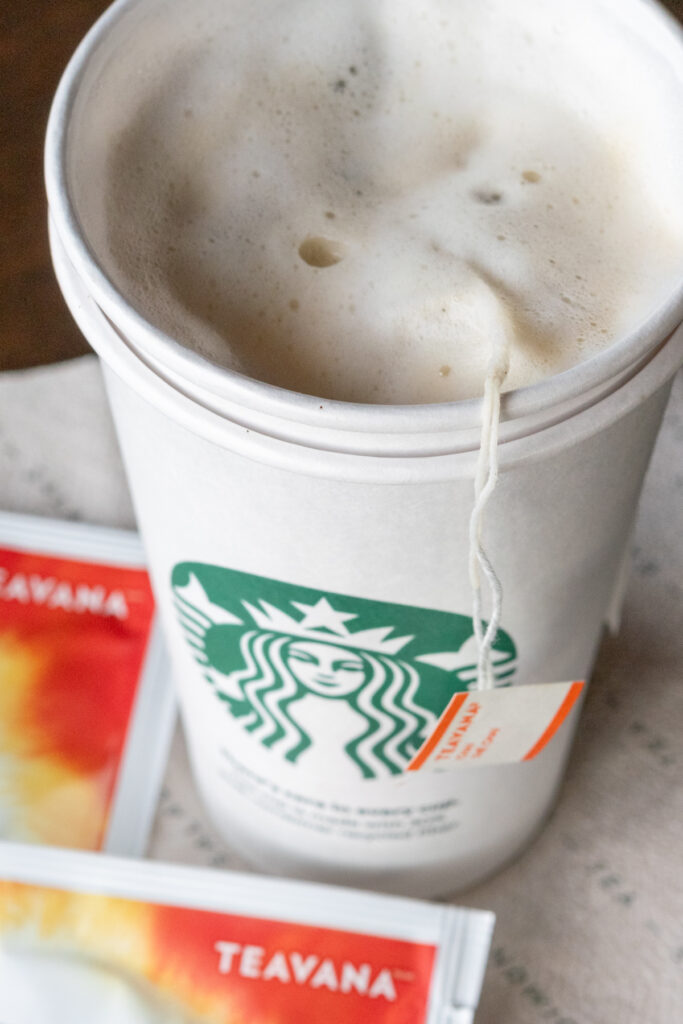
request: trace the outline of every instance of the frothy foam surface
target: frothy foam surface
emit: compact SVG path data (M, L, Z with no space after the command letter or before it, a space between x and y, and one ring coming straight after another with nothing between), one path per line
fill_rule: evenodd
M436 402L481 395L492 316L513 336L508 389L528 384L584 361L636 327L665 299L683 272L682 126L677 100L661 61L627 24L621 32L601 2L568 5L548 0L374 0L331 4L321 0L195 0L190 4L148 3L120 22L108 45L121 45L82 91L71 156L76 206L90 243L113 282L148 319L206 357L264 381L323 397L374 403Z

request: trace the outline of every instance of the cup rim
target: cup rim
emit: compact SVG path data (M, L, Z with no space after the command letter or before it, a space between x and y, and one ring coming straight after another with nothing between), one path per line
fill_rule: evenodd
M56 229L69 257L104 313L125 336L128 344L162 376L167 373L182 381L187 394L198 401L217 400L256 410L276 418L310 425L320 424L321 409L325 415L325 426L339 430L411 433L469 430L479 424L481 398L422 404L366 404L318 397L263 382L202 357L147 320L112 282L97 258L78 219L69 184L68 161L70 117L84 76L97 56L98 47L113 25L144 0L116 0L87 33L67 66L54 97L47 128L45 154L45 177L49 208ZM584 362L535 383L503 394L500 419L505 422L546 415L550 417L558 405L571 410L589 393L595 401L612 388L614 380L633 372L683 320L683 276L677 287L660 306L627 335ZM683 96L683 26L655 0L622 0L609 3L618 12L626 2L660 23L661 31L672 40L680 55L679 79Z

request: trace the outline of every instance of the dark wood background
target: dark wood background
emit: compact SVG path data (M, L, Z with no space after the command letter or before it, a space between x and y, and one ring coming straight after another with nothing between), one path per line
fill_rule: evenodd
M90 25L108 5L106 0L2 0L0 7L0 192L3 200L0 237L0 371L52 362L78 355L89 350L65 307L53 276L46 240L46 210L42 173L42 146L50 101L67 60ZM683 0L668 0L668 7L683 20Z

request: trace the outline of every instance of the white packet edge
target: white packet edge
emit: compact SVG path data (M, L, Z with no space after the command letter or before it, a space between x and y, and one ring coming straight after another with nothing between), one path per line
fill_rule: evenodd
M375 893L257 875L120 858L108 855L0 841L0 880L188 908L283 921L435 945L437 950L425 1024L471 1024L479 998L495 919L490 911L472 910Z
M154 616L142 671L121 759L105 837L102 847L103 852L133 857L142 855L147 849L177 717L177 708L172 686L171 671L158 619ZM154 736L154 743L148 742L150 736Z

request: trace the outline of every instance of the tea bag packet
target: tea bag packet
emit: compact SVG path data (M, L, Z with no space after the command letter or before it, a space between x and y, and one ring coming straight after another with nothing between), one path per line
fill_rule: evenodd
M364 892L247 875L112 858L107 856L0 843L0 1019L15 1024L70 1024L74 1021L96 1020L101 1024L172 1024L312 1024L331 1019L340 1024L468 1024L474 1019L493 927L493 914Z
M143 851L151 822L175 715L170 676L155 619L154 604L141 545L135 533L0 512L0 838L135 855Z

